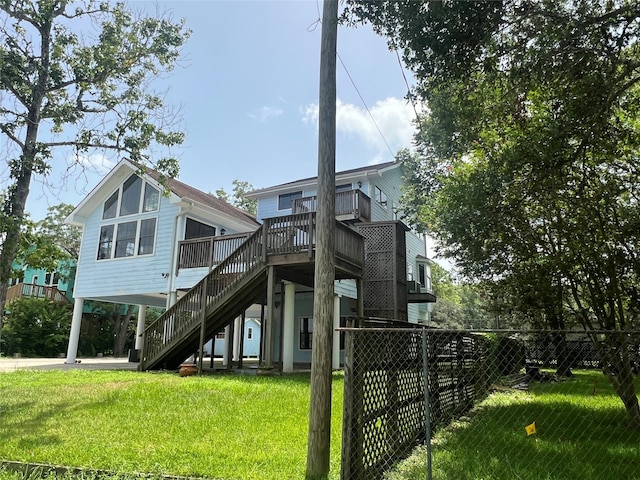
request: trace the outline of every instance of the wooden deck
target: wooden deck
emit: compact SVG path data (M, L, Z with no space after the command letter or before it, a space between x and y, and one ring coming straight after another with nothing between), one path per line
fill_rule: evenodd
M46 286L23 283L19 283L12 286L7 290L6 301L7 302L17 298L32 298L47 299L57 303L70 303L70 300L66 296L66 292L60 290L56 287L52 286Z
M367 222L371 221L371 199L365 193L360 190L352 190L348 191L335 193L335 210L336 218L341 221L356 221ZM317 196L308 196L293 200L292 209L293 214L312 212L316 212L318 201Z
M163 367L173 368L197 349L200 340L208 338L223 328L254 303L264 303L267 289L267 271L273 267L278 278L312 286L315 266L316 212L265 219L261 228L250 235L223 260L218 262L215 254L218 237L182 243L180 256L183 265L206 266L212 270L206 276L145 330L140 368L144 370ZM362 278L364 265L364 240L361 235L340 222L336 221L335 240L336 264L336 278ZM203 255L190 257L186 253L187 249L192 252L199 252ZM204 259L209 259L207 264L200 263Z

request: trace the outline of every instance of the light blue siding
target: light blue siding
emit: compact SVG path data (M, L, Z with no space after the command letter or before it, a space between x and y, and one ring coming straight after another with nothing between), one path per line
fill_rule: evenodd
M168 279L165 275L171 271L172 247L173 242L175 217L178 213L178 207L170 202L168 198L161 196L159 209L157 213L156 234L153 254L97 261L97 253L100 229L102 225L114 223L114 220L102 221L102 205L92 212L85 223L76 277L75 297L99 299L121 295L134 295L155 294L168 291ZM125 220L136 220L142 218L152 218L149 214L127 216ZM122 217L117 221L123 221Z

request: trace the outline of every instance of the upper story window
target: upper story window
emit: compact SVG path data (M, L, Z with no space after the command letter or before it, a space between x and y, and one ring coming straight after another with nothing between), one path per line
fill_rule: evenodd
M377 186L375 188L375 201L379 204L385 207L387 206L387 197L385 193Z
M141 178L134 174L127 179L120 188L109 197L105 202L103 212L103 219L108 219L115 218L119 207L119 216L125 216L140 213L152 212L157 210L159 206L159 190L148 183L144 182Z
M114 218L114 222L101 225L98 247L97 260L154 254L156 227L156 217L147 217L134 219L130 217L135 214L154 212L159 209L159 190L135 174L130 176L104 203L102 220L110 220Z
M338 193L350 191L352 190L352 185L350 184L344 184L342 185L337 185L335 188L336 193Z
M294 192L278 195L278 210L292 209L294 199L302 198L302 191Z
M216 228L210 225L202 223L188 217L186 221L185 234L185 240L208 237L216 236Z

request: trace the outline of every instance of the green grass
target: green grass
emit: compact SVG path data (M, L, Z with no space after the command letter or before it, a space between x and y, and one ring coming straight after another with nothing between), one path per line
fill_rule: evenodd
M433 439L433 478L437 480L510 480L515 479L538 480L594 480L598 479L629 480L640 479L640 433L625 428L625 412L620 400L613 392L600 372L587 372L581 371L565 382L531 384L529 392L496 392L479 405L470 416L438 432ZM406 461L397 466L388 476L389 480L426 479L426 450L422 446ZM536 422L536 434L527 436L525 426ZM598 394L593 396L594 386L598 388Z
M230 479L303 479L306 462L309 399L309 374L276 377L225 375L195 377L182 377L168 373L145 374L133 372L73 370L65 371L20 371L0 374L0 459L61 465L132 473L137 472ZM339 475L343 383L341 374L335 374L333 388L331 463L332 479ZM0 474L1 480L17 478L6 472Z

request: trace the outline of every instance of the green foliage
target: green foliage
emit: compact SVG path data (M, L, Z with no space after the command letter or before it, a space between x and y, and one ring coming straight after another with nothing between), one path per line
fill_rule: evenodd
M54 357L65 351L68 341L71 322L71 308L67 305L63 305L43 299L22 298L11 301L7 306L8 313L5 317L2 334L5 344L4 350L9 355L17 353L27 357Z
M482 294L482 285L465 282L455 283L449 272L438 264L434 262L431 266L431 275L433 292L437 299L431 310L431 320L441 328L457 329L459 328L478 329L490 327L490 317L487 305Z
M222 188L215 191L215 196L220 199L230 203L239 208L255 216L257 212L257 200L247 198L246 194L254 190L253 186L249 182L237 180L232 181L233 187L233 198Z
M414 94L428 103L429 112L422 120L415 158L405 155L412 182L406 200L425 202L412 210L439 240L442 254L452 258L465 275L494 283L496 297L552 328L563 328L568 312L586 329L629 330L640 325L640 217L637 213L640 194L640 22L640 3L627 0L593 0L524 2L517 0L494 2L371 2L352 0L349 12L389 36L391 44L402 49L406 63L414 72L418 82ZM613 352L608 360L623 374L610 378L628 409L630 423L640 429L640 408L631 382L629 360Z
M184 134L176 129L179 118L164 105L162 96L149 87L153 79L171 70L178 59L181 47L190 34L183 21L175 23L166 18L143 17L128 11L123 3L83 0L75 2L46 0L36 2L0 0L0 89L0 132L4 139L8 175L7 190L3 197L1 222L4 234L0 255L0 283L6 283L19 248L20 236L25 233L25 207L32 179L39 175L46 176L53 168L53 149L69 149L69 158L75 158L82 169L82 157L93 152L124 154L140 165L149 164L165 175L176 176L178 166L171 149L183 142ZM0 305L4 300L4 293L0 288Z

